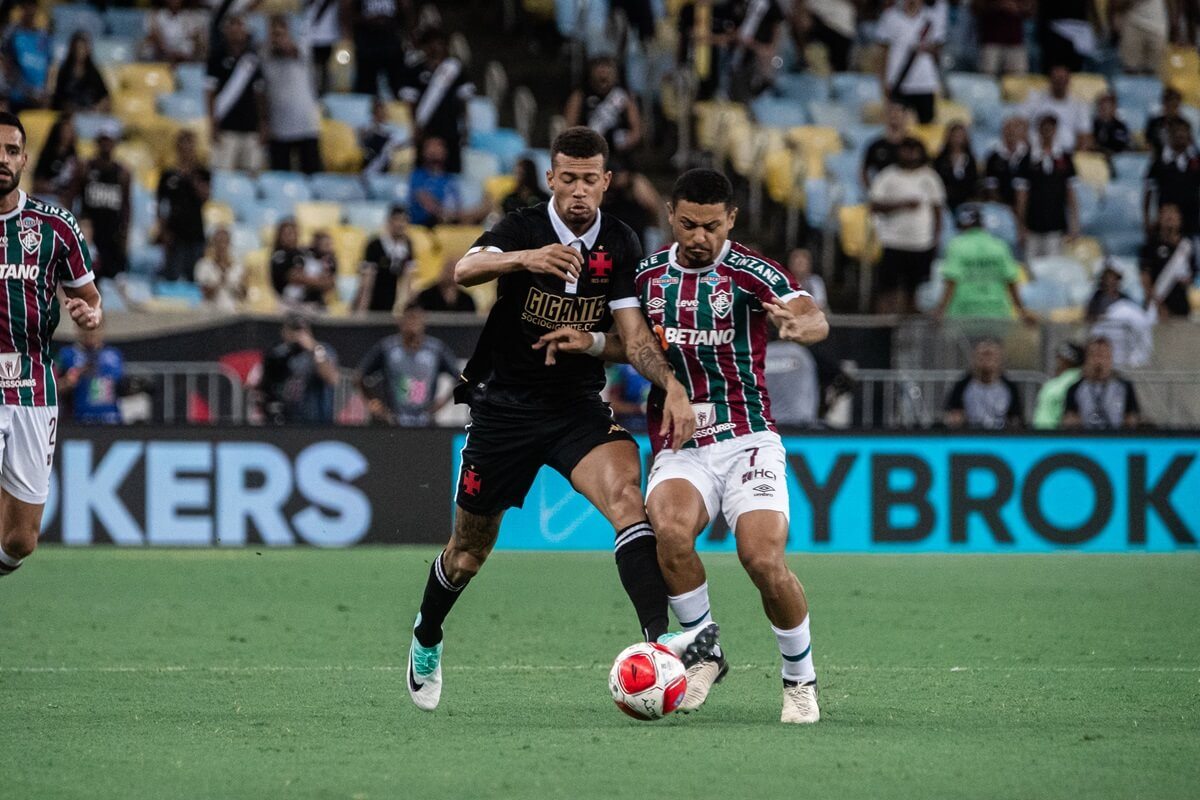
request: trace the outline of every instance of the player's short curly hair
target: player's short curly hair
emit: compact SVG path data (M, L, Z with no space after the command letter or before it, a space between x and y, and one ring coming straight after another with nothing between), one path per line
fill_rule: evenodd
M733 190L729 179L721 172L705 168L695 168L685 172L676 180L672 192L672 205L678 204L682 200L702 205L723 204L729 209L733 204Z
M590 158L600 154L607 164L609 150L606 140L599 133L585 126L574 126L566 129L556 136L551 146L551 157L560 154L573 158Z
M20 132L22 141L25 142L27 138L25 129L19 117L13 113L5 111L0 111L0 126L9 126L14 127Z

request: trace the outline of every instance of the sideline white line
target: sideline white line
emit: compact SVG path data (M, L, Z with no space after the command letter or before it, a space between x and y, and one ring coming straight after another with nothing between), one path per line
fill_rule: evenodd
M156 665L123 665L116 666L0 666L0 674L173 674L177 673L248 674L326 672L330 673L359 672L404 673L404 665ZM1023 673L1200 673L1200 666L1130 666L1126 667L1077 665L1057 666L1021 665L953 666L912 666L898 665L880 666L819 664L821 671L838 672L912 673L960 673L964 672ZM447 672L575 672L608 670L605 664L550 665L514 664L482 665L446 665ZM731 669L741 671L778 668L778 664L731 664Z

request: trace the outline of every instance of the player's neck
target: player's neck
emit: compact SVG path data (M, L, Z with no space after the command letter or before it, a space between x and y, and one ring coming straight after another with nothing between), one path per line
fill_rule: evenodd
M0 215L6 215L16 210L20 202L20 189L14 188L11 192L0 197Z

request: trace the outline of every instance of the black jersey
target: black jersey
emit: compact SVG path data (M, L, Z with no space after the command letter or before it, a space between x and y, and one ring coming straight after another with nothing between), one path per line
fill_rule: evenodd
M123 216L126 199L124 184L126 172L122 166L114 161L104 165L96 159L87 165L81 194L80 218L91 219L96 233L102 236L114 233L119 229Z
M634 281L635 270L643 254L638 238L628 226L611 215L599 213L595 225L581 236L573 235L550 209L548 203L512 212L476 241L475 247L511 252L579 241L585 266L576 284L568 284L561 278L521 270L499 277L497 295L474 354L463 371L463 383L456 395L461 403L481 399L505 405L542 407L562 405L597 395L606 384L602 361L587 355L559 354L556 366L545 366L545 352L531 347L543 334L561 327L603 332L612 328L612 309L639 308Z

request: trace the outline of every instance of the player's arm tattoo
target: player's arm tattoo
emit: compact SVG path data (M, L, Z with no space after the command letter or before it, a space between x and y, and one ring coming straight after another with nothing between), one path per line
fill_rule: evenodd
M627 360L637 371L659 388L666 389L672 384L677 382L672 369L657 338L650 331L639 309L618 309L614 315L624 347Z

